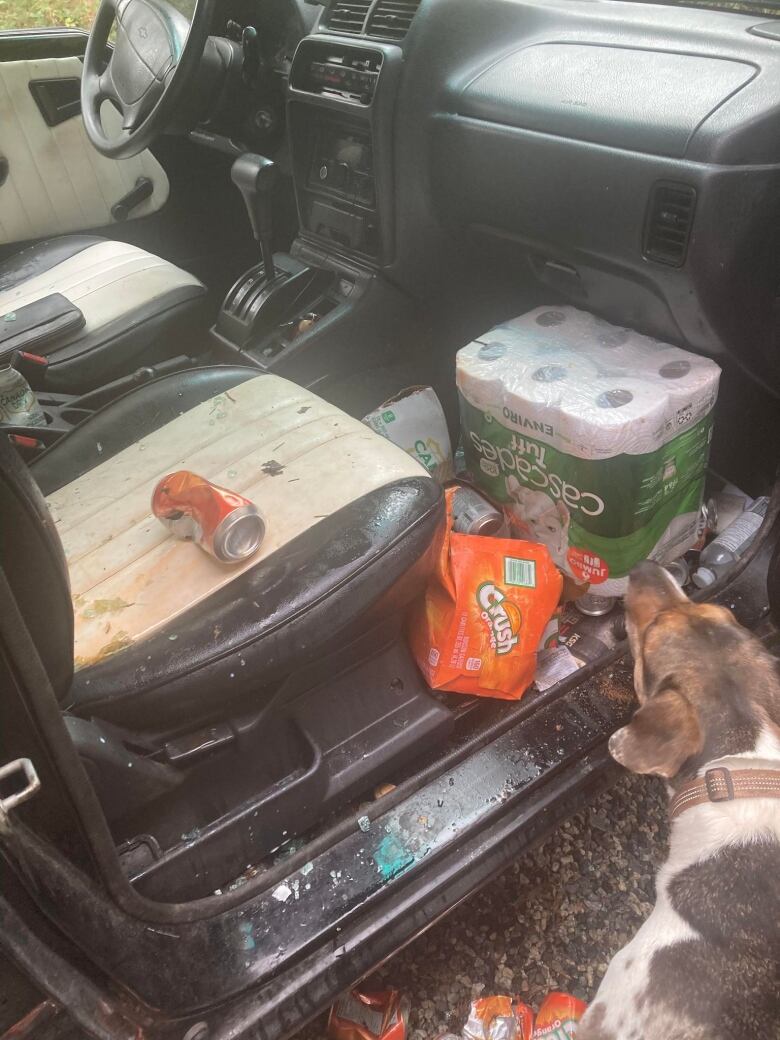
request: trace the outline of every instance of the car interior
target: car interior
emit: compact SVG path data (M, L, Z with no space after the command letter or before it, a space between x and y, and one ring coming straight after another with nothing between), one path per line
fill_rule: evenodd
M102 0L90 32L45 30L0 35L0 362L14 356L46 414L46 426L8 425L0 439L0 561L62 727L98 799L125 879L142 896L165 904L207 899L307 842L372 799L376 787L412 776L507 706L428 689L405 644L405 617L430 573L446 514L442 487L412 459L359 420L406 386L433 385L458 443L455 352L480 333L539 304L568 304L715 359L723 370L711 451L712 475L757 496L772 489L779 444L780 21L759 12L614 0L245 0ZM269 528L259 556L234 568L221 567L190 544L173 542L149 513L155 480L178 468L192 469L259 502ZM50 819L45 827L63 848L69 841Z

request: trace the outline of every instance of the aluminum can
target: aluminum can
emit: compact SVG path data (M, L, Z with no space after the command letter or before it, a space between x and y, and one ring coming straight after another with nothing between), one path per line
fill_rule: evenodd
M452 530L458 533L497 537L506 537L507 530L503 513L484 497L470 487L462 485L457 487L452 497Z
M599 617L608 614L613 608L617 601L617 597L608 597L595 595L590 593L586 593L574 601L574 606L581 614L592 617Z
M217 485L190 471L180 470L163 477L156 486L152 498L152 510L155 516L175 537L194 541L212 556L224 563L237 563L247 559L257 552L265 536L265 523L256 505L243 496Z

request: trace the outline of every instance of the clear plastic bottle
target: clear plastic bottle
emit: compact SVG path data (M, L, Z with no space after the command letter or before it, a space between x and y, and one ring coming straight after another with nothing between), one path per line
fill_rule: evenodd
M720 576L728 571L746 551L756 536L767 510L769 502L768 497L760 497L747 507L744 512L703 549L700 555L698 568L693 576L693 583L703 589L715 582Z
M46 426L46 418L34 392L25 377L10 364L0 365L0 424L37 427Z

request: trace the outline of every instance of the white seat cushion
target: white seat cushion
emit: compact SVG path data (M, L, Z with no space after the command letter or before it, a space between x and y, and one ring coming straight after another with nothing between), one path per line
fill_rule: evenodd
M34 274L9 288L0 289L0 315L18 309L54 293L60 293L81 309L85 317L85 328L68 335L58 342L58 348L96 332L125 315L167 296L176 290L190 288L196 292L202 291L202 285L194 276L169 262L125 242L92 240L97 244L90 245L38 274Z
M59 490L47 499L68 559L75 617L75 651L77 668L92 664L154 633L319 522L367 493L408 477L428 476L424 468L400 449L342 411L295 384L275 376L265 375L249 380L193 408ZM262 510L267 526L265 541L256 556L240 565L222 565L192 543L177 540L151 515L150 500L157 481L167 473L184 467L250 498Z

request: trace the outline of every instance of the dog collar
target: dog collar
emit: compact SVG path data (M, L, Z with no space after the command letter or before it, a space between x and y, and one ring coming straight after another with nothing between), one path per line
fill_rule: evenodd
M673 820L686 810L695 806L708 803L720 803L751 798L780 798L780 765L773 768L753 768L731 769L724 765L709 767L702 776L688 782L677 791L670 804L670 818Z

